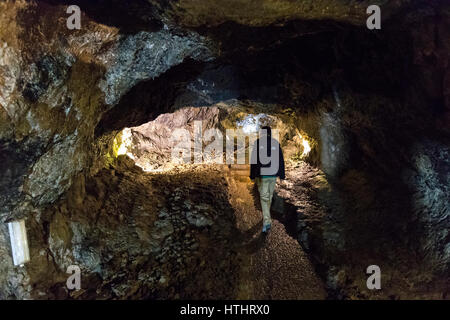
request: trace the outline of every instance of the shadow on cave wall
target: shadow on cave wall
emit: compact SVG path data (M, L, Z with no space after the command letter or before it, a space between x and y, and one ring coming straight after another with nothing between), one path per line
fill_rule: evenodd
M262 32L258 29L228 23L213 32L228 34L222 38L224 54L212 63L201 63L188 59L179 65L174 67L156 79L139 83L123 96L117 105L105 114L95 130L95 136L114 130L119 130L125 127L136 126L152 120L162 113L166 113L185 106L208 106L218 102L232 99L247 100L268 104L281 104L286 103L289 107L309 109L314 108L314 103L323 95L330 94L331 90L324 85L321 77L330 69L334 61L332 47L327 45L325 49L317 47L317 38L311 35L302 40L295 36L295 40L279 43L262 51L247 51L247 47L254 43L256 32ZM237 41L245 44L238 53L230 52L228 46L236 43L233 36L237 36ZM281 29L275 27L266 27L267 31L274 40ZM299 92L291 92L292 87L299 90ZM244 33L245 39L238 38ZM333 37L329 35L325 38Z
M81 11L91 19L99 23L118 28L122 34L135 34L141 31L154 32L163 29L163 24L160 19L159 10L156 6L148 1L144 0L125 1L117 0L41 0L38 2L43 2L53 6L64 5L68 6L72 5L76 5L80 7ZM70 16L65 11L66 7L61 7L62 15ZM169 3L164 3L164 1L160 1L158 6L165 6Z
M120 130L126 127L137 126L155 119L160 114L174 111L173 106L176 99L189 81L193 80L202 70L203 64L187 58L183 63L174 67L155 79L141 82L136 85L126 93L114 107L105 113L96 127L95 132L96 137L114 130Z

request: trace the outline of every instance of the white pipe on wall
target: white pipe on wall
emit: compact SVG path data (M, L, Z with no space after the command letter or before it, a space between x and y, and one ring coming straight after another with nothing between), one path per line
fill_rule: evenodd
M11 248L12 248L13 261L15 266L22 265L30 260L29 249L25 225L25 221L23 219L21 220L13 221L8 223L8 227L10 235Z

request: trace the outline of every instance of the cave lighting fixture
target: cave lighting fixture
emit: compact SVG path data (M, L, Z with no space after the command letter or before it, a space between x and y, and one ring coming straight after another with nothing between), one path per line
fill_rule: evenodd
M311 150L310 144L309 144L308 140L304 138L302 134L298 133L299 136L302 143L303 149L303 151L301 157L306 157L309 153Z
M121 133L121 141L118 147L117 153L117 157L119 155L126 155L133 159L135 159L134 158L133 154L128 150L131 148L132 144L132 136L131 129L129 128L124 128Z
M263 113L261 113L256 115L252 114L248 114L245 118L239 121L237 121L237 125L238 127L242 127L243 132L246 134L257 133L262 124L263 121L266 120L270 119L268 115Z
M26 262L30 261L30 257L29 250L25 225L25 221L23 219L21 220L13 221L8 223L9 232L13 258L13 262L15 266L23 266Z

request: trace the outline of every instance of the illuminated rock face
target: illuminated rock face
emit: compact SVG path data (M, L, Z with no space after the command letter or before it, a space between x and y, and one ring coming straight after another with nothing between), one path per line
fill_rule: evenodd
M179 139L175 139L175 130L187 130L189 133L189 144L194 146L194 127L195 123L200 124L199 127L203 131L214 128L221 129L220 122L220 111L218 107L190 108L181 109L172 114L162 114L153 121L140 126L131 128L132 135L131 139L132 143L128 149L133 156L135 163L146 171L151 171L169 169L173 168L171 151L179 143ZM191 163L190 159L185 163Z
M236 0L230 1L225 7L220 0L216 0L205 2L198 2L186 0L181 0L175 5L168 5L166 14L178 17L181 24L197 27L205 25L212 26L220 24L228 21L232 21L240 24L254 26L264 26L268 24L282 23L288 21L298 19L310 20L315 19L329 19L351 23L365 25L366 17L366 9L369 5L378 4L386 4L386 1L346 1L336 0L314 1L300 1L294 2L287 0L264 0L257 2L242 0ZM390 15L394 9L398 9L404 1L396 1L386 6L386 15Z
M450 216L450 210L447 199L450 191L450 162L449 157L450 151L449 147L441 143L424 139L416 143L412 150L411 156L413 161L414 169L405 169L403 175L408 184L413 190L412 203L413 217L418 220L425 230L417 241L422 249L439 271L445 273L449 266L450 248L450 244L448 240L448 220ZM428 248L435 248L433 251Z
M263 125L271 125L273 130L278 130L278 136L290 157L295 152L302 158L306 158L310 151L308 141L302 138L295 122L283 123L281 109L272 110L270 115L259 113L262 109L257 108L257 104L250 106L248 102L244 104L237 101L220 102L210 107L190 107L182 108L172 113L162 114L154 120L136 127L126 128L117 134L114 141L115 145L114 156L127 155L140 167L147 172L159 172L171 170L179 161L183 164L205 163L236 164L238 160L249 164L249 140L254 141L255 135ZM173 151L182 142L189 155L183 160L173 155ZM234 146L235 142L242 154L238 157L238 151L230 148L233 158L226 160L227 144ZM206 150L215 147L216 138L208 134L217 135L217 149L222 156L217 158ZM180 129L188 136L179 134ZM196 151L200 158L196 159ZM199 134L197 139L194 131ZM198 148L199 144L202 149Z
M139 179L140 173L131 162L114 153L114 138L125 127L135 127L156 119L161 115L184 107L209 107L227 100L226 105L232 109L236 100L241 105L258 105L258 113L283 115L282 121L296 119L295 126L311 138L311 150L307 159L326 173L330 188L317 191L319 204L328 207L330 219L308 233L310 247L317 248L317 261L334 265L328 275L333 281L344 268L349 276L355 276L341 252L364 252L367 247L378 247L379 241L387 246L381 249L392 260L399 256L390 248L416 249L427 259L425 269L442 273L449 269L448 223L448 132L450 115L450 79L448 4L424 3L411 8L410 1L378 1L383 6L383 25L380 34L365 30L365 1L237 1L223 6L224 1L116 2L107 8L81 1L82 30L67 30L64 0L2 2L0 5L0 298L67 298L65 289L66 269L72 262L79 264L95 286L102 287L106 297L154 297L171 295L165 285L168 276L180 271L173 252L190 252L177 236L184 225L176 221L152 224L154 216L168 214L162 209L153 213L152 190L143 186L150 182ZM25 268L15 269L6 221L24 219L29 238L30 261ZM130 269L135 259L141 268L149 252L164 249L164 239L177 248L165 249L172 260L169 267L158 261L159 275ZM203 116L214 127L219 113L211 111ZM145 292L138 292L142 283L129 280L136 276L148 285ZM148 141L143 138L138 142L144 150ZM160 192L164 184L149 184ZM150 133L153 140L159 138L155 129ZM92 286L83 297L92 298ZM159 121L177 120L164 115ZM210 225L210 216L199 224ZM123 177L134 178L121 185ZM108 281L114 282L108 294ZM232 235L224 233L220 241ZM224 241L224 252L230 252ZM191 116L199 115L191 108Z

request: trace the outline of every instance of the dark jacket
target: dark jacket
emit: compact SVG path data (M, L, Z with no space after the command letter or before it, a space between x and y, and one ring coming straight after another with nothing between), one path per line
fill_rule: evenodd
M271 175L277 176L281 179L285 179L285 174L284 159L280 144L274 139L268 136L256 140L253 146L251 157L250 177L252 180L256 178L261 176L261 168L267 168L271 166L271 162L266 164L262 164L260 160L260 154L259 149L265 147L260 142L261 139L267 139L267 143L268 149L266 150L262 149L261 151L263 155L265 154L269 157L271 157L272 150L278 146L278 159L279 161L278 166L278 170L272 174L268 174Z

